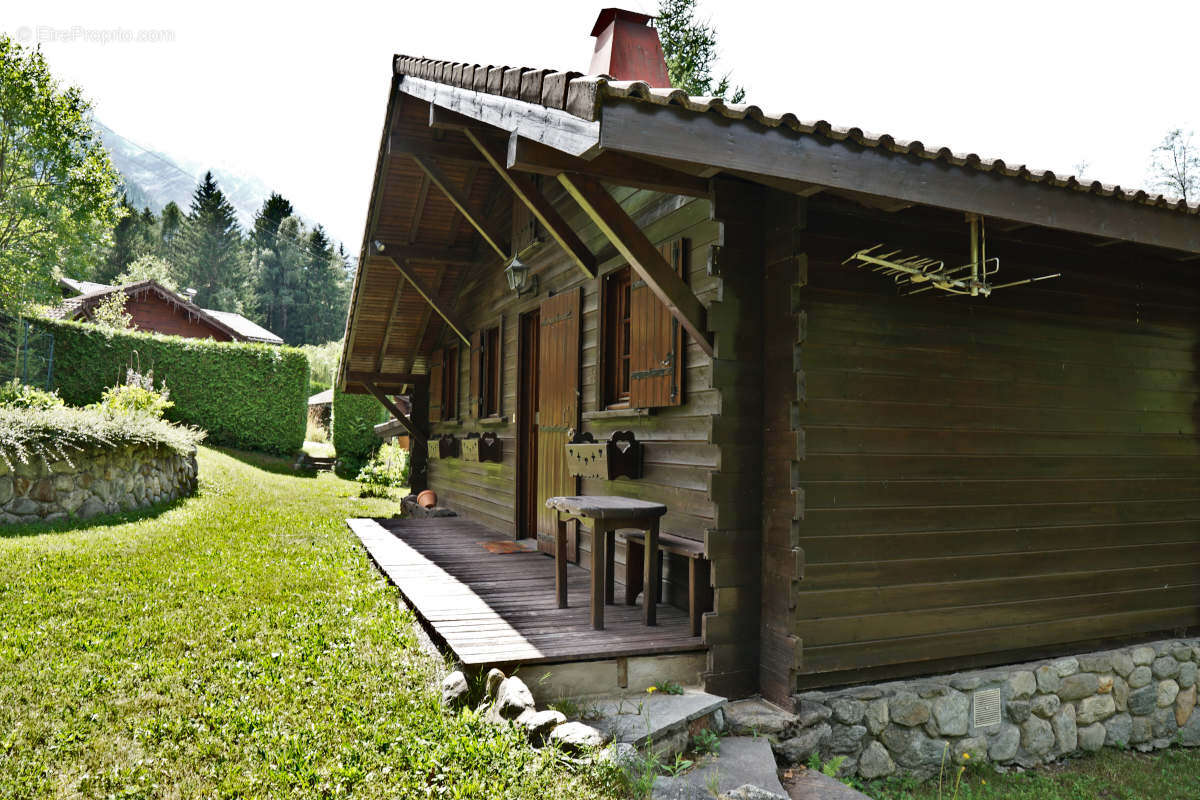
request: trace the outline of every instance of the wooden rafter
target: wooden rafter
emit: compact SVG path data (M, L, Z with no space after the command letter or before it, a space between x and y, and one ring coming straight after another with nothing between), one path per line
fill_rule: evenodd
M524 204L563 249L588 279L596 277L596 261L595 256L529 177L508 169L506 165L506 155L503 149L497 148L470 129L464 129L464 134L513 192L516 197Z
M714 347L707 328L705 307L634 221L600 183L587 176L571 173L563 173L558 176L560 182L651 290L710 357L714 356Z
M400 302L402 298L405 281L401 278L397 282L393 295L390 312L380 344L376 361L376 372L382 371L389 340L398 314Z
M479 153L470 145L457 142L430 140L419 140L403 134L393 133L389 141L388 154L394 157L408 157L417 156L444 161L462 162L480 164L482 160Z
M411 371L417 357L420 355L424 338L433 313L431 306L427 305L423 313L417 332L413 347L406 362L406 367ZM444 279L444 272L438 276L436 285L430 288L440 297L440 293Z
M505 241L489 224L481 211L473 206L466 194L453 184L432 158L413 155L412 159L464 217L479 233L487 244L504 260L508 261L509 255Z
M411 421L387 395L373 382L368 381L363 384L367 389L393 416L408 432L412 438L417 441L418 446L424 447L427 437L414 426Z
M693 197L710 197L710 187L707 178L699 177L644 160L612 152L604 152L590 160L575 157L523 137L513 134L509 139L505 165L509 170L556 176L564 172L573 172L620 185Z
M430 181L427 175L423 175L420 187L417 196L417 200L409 230L408 243L410 247L416 241L419 231L425 208L427 203Z
M437 296L416 274L405 262L406 257L404 246L392 247L384 243L384 249L374 248L376 257L385 260L395 268L422 297L462 341L470 343L466 332L467 328L449 311L439 304Z
M368 372L351 370L347 372L347 381L365 384L372 383L389 387L406 384L421 385L428 383L428 375L420 374L414 374L410 372Z

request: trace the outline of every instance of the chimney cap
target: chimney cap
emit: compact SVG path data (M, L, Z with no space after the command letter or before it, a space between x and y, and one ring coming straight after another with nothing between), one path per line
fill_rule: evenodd
M601 9L590 35L594 37L599 37L613 21L617 18L637 24L645 24L656 17L642 13L614 7Z

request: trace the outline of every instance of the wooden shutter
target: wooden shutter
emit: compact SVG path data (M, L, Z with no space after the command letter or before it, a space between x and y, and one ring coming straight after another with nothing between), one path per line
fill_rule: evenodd
M468 413L471 417L479 418L484 386L484 377L482 371L483 335L481 331L477 331L471 335L470 344L470 368L468 397L469 401Z
M630 356L630 405L635 408L677 406L682 404L685 351L684 332L678 322L639 276L635 272L631 286L630 311L631 351ZM686 279L685 260L687 239L677 239L659 248L660 252L677 273Z
M557 513L544 507L547 497L576 495L578 490L577 480L569 474L565 449L570 430L579 426L581 293L571 289L542 302L540 314L539 357L539 397L537 430L538 452L537 496L539 549L552 553L557 521ZM568 559L577 559L577 540L573 532L568 544Z
M444 351L440 349L433 352L430 358L429 367L429 383L428 387L429 397L429 418L431 422L442 420L442 390L444 363Z

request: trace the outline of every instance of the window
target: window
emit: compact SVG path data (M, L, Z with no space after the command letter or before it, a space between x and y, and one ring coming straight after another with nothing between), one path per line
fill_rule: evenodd
M441 418L448 420L457 418L458 384L459 369L458 364L458 347L454 347L443 350L443 363L441 393Z
M612 410L677 406L683 404L686 344L681 326L642 278L628 267L624 267L601 278L600 387L600 407ZM658 248L663 259L677 275L686 280L687 239L676 239Z
M631 286L631 271L628 266L604 276L602 301L603 317L602 323L603 337L603 403L606 408L623 408L629 406L630 394L631 323L630 312Z
M477 331L471 336L470 361L470 414L477 418L495 417L502 414L503 369L502 364L502 324L491 328Z

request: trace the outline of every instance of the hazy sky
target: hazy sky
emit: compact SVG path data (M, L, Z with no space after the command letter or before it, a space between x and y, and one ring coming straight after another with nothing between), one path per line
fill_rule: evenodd
M39 41L57 75L82 87L107 125L145 147L253 173L358 252L388 90L391 53L473 62L585 70L591 53L590 29L601 3L569 1L353 3L161 2L98 3L6 0L0 27L28 42ZM748 102L817 119L1059 171L1087 162L1086 176L1126 186L1145 186L1149 153L1170 127L1200 127L1192 41L1200 27L1200 2L1082 2L1006 0L999 2L769 2L765 0L702 0L703 11L718 27L724 67L746 88ZM625 0L625 7L651 12L657 0Z

